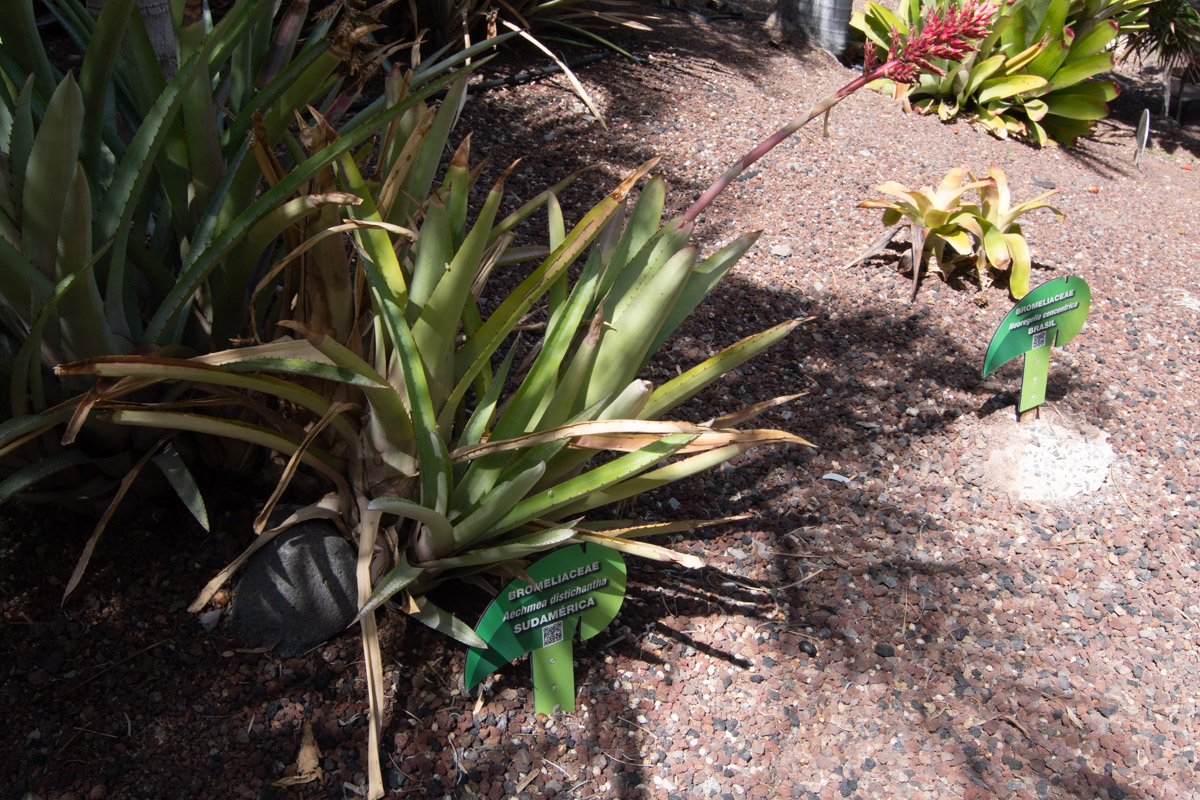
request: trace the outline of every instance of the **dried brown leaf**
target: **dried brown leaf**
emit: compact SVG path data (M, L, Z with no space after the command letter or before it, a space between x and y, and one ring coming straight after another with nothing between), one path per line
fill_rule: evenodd
M320 779L322 772L320 765L321 752L316 742L311 724L304 723L302 729L302 740L296 763L296 774L276 781L272 785L279 786L288 786L305 784Z

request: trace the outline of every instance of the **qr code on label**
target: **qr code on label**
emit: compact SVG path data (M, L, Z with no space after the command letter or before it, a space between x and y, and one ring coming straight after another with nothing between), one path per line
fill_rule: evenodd
M542 637L543 641L542 646L546 647L563 641L563 621L558 621L542 627Z
M1045 330L1037 333L1032 336L1032 347L1036 349L1046 346L1046 340L1047 336Z

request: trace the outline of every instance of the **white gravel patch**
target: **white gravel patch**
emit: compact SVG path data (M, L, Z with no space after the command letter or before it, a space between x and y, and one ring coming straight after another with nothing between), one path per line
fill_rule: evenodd
M992 434L998 434L996 448L989 459L987 472L993 483L1027 501L1048 501L1065 499L1098 491L1108 478L1115 455L1107 441L1108 434L1090 426L1078 431L1059 422L1052 422L1044 418L1022 425L1009 421L999 423L1009 429L994 430Z

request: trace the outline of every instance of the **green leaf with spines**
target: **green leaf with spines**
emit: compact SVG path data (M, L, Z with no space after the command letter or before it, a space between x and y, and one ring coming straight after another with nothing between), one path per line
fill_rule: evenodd
M576 226L561 245L511 293L505 298L477 332L468 338L458 351L455 375L461 385L463 381L470 382L537 299L541 297L562 272L566 270L592 242L620 207L620 203L610 195L594 207Z
M190 431L199 434L231 438L273 450L289 456L298 451L299 441L264 426L238 420L226 419L197 414L168 411L150 411L138 409L120 409L112 412L110 419L116 424L181 431ZM333 457L316 447L308 447L301 456L301 461L334 481L341 481L345 468L345 461Z
M628 478L579 497L573 503L558 510L559 515L570 517L635 496L645 493L718 466L746 451L750 447L734 444L686 457L653 471Z
M419 155L410 169L402 190L387 221L403 225L414 211L413 198L423 198L428 196L431 186L451 129L456 120L466 92L468 74L464 71L451 82Z
M439 407L451 393L455 384L454 361L459 324L468 303L473 301L470 292L480 264L494 220L503 196L503 175L489 193L470 231L454 255L412 327L412 335L426 372L431 394L431 402Z
M684 402L732 370L777 342L809 318L786 321L764 331L746 337L659 387L653 391L646 406L638 416L643 419L656 419Z
M510 479L502 482L480 500L464 511L462 518L455 522L453 534L456 548L466 547L478 541L485 532L490 532L493 537L507 532L507 530L494 528L496 521L524 498L545 473L545 462L539 462L533 466L516 474Z
M449 264L455 251L449 216L445 204L435 195L428 201L417 239L411 250L412 269L406 318L411 324L415 323Z
M623 481L653 466L690 442L696 437L692 434L670 434L663 437L657 442L639 450L616 459L523 500L489 528L480 538L488 538L493 532L509 530L537 518L551 518L556 510L571 504L583 497Z
M695 247L686 247L673 255L639 291L612 321L612 326L602 334L589 377L582 405L588 405L628 384L648 359L650 347L662 326L671 307L681 294L697 257Z
M127 350L129 342L121 342L112 332L105 317L104 307L93 267L95 262L91 228L92 218L91 194L82 164L76 161L73 179L67 188L57 251L55 277L59 280L75 273L80 273L75 283L60 299L58 313L64 358L79 359Z
M28 157L22 199L22 253L48 277L54 278L59 233L80 147L84 117L83 98L73 77L69 74L54 91L35 135Z
M0 35L4 49L11 53L27 74L36 75L39 90L45 96L50 96L60 81L60 76L50 61L37 28L36 17L32 0L10 0L0 18Z
M469 647L477 647L486 646L486 642L474 632L472 628L449 612L437 606L425 596L419 596L414 598L417 609L409 614L414 618L434 630L450 637Z
M725 245L694 268L689 275L683 290L672 305L648 350L649 353L655 353L736 264L740 259L757 241L762 231L756 231L739 237Z
M5 480L0 481L0 505L43 480L56 474L89 463L89 458L79 449L71 449L39 460L13 471Z
M401 306L391 290L382 272L370 258L364 258L361 262L371 290L374 309L382 321L389 342L394 349L402 374L411 416L412 438L418 457L422 504L444 514L447 510L450 476L450 464L445 442L438 435L436 415L433 408L424 366L411 331L404 319Z
M274 396L308 410L319 418L329 410L331 402L312 390L297 383L273 376L252 373L248 374L191 360L156 356L105 356L59 366L56 371L64 375L90 375L113 378L126 377L144 378L156 381L179 381L232 387ZM338 417L332 427L353 440L353 432Z
M610 257L602 266L601 281L598 296L607 297L611 288L625 275L625 270L652 237L663 232L660 227L665 200L665 181L657 175L644 185L639 196Z
M608 288L606 293L602 296L606 320L610 322L620 317L671 258L675 257L689 242L694 228L693 224L676 219L661 228L646 241L638 252L625 264L619 265L619 277ZM617 267L618 254L610 264L610 271Z
M425 570L413 566L408 563L406 555L402 552L399 563L390 570L376 585L369 599L360 609L352 625L366 615L372 612L399 592L405 589L425 574Z
M108 0L102 8L85 52L79 80L84 105L83 142L80 157L89 175L96 175L99 166L101 141L105 127L105 103L112 81L112 73L126 25L136 4L136 0Z
M538 405L540 398L555 397L559 373L568 358L584 320L584 314L593 302L599 281L598 266L589 261L557 318L549 322L541 351L515 393L507 409L492 434L502 439L515 437L539 427L545 427Z
M519 537L507 540L502 543L467 551L460 555L424 562L420 565L426 569L454 569L494 564L526 557L557 546L575 537L575 531L569 527L560 527L532 533Z

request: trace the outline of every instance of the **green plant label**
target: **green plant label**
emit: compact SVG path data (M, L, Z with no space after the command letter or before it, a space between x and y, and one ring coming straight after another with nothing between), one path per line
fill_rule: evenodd
M466 661L466 687L472 688L494 671L527 653L532 653L535 713L551 713L556 705L569 712L575 710L572 641L577 629L581 640L589 639L607 626L616 616L624 597L627 570L619 552L594 543L562 548L540 559L527 568L525 577L514 579L486 609L475 631L488 643L488 648L470 648Z
M1042 404L1045 398L1050 348L1065 345L1082 330L1091 302L1090 288L1084 280L1074 275L1046 282L1029 293L1010 310L993 336L986 354L983 370L984 377L1017 356L1026 355L1021 396L1018 411L1022 412Z

